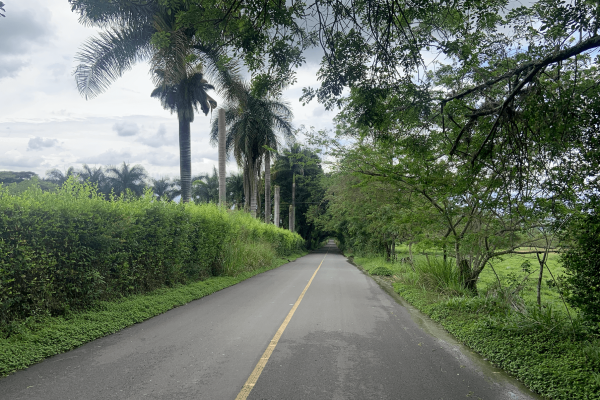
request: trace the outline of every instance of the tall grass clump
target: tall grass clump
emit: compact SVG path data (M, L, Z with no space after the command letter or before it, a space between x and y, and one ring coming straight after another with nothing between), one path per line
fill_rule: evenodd
M158 201L148 193L143 197L123 196L107 200L96 192L95 187L70 180L55 192L43 192L36 186L19 195L13 195L0 185L0 328L15 320L38 316L63 315L73 310L88 309L98 302L151 291L158 288L191 282L222 274L236 275L239 271L262 267L276 256L288 254L302 247L302 238L285 230L263 224L242 213L231 213L214 205L177 204L172 202ZM238 249L244 249L242 258L233 259Z
M442 294L453 295L468 295L468 290L464 288L464 283L453 259L445 260L440 257L428 257L424 258L417 258L413 263L405 263L404 272L400 277L400 281L429 290L435 291Z

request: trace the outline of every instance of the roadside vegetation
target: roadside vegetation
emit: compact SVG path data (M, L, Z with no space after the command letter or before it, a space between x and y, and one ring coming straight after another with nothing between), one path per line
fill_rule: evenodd
M304 241L299 235L261 222L242 212L232 212L214 205L198 205L159 201L148 191L139 198L130 192L107 200L90 184L81 184L70 178L55 192L45 192L36 186L19 195L11 195L6 188L0 185L0 373L5 374L119 329L236 283L253 275L281 264L303 252Z
M476 296L465 290L460 283L458 271L450 266L444 266L440 256L425 257L421 255L416 257L414 263L386 261L384 257L355 257L354 262L370 274L379 276L392 284L396 292L426 315L438 322L450 333L495 365L511 373L534 391L550 399L600 399L600 338L588 330L582 317L574 308L568 313L561 301L559 292L552 283L545 289L543 306L538 308L535 294L537 284L534 279L527 279L529 272L523 269L523 259L519 257L509 257L496 265L496 271L507 270L512 272L498 273L499 279L484 279ZM550 269L556 275L561 274L561 266L552 263Z

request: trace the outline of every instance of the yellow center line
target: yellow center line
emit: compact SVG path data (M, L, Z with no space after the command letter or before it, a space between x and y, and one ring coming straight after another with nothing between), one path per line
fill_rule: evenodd
M266 365L278 342L307 291L317 273L321 267L325 258L328 253L326 254L299 297L281 325L273 338L270 342L260 359L236 398L236 400L245 400L248 396L253 388Z

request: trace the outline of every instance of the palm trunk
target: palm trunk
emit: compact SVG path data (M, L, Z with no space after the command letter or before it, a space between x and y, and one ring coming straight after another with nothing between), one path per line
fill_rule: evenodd
M270 157L270 153L267 151L265 154L265 223L270 223L271 217L271 197L270 199L271 192L271 188Z
M219 161L218 159L219 167L219 205L223 207L226 203L226 164L225 160L226 152L225 143L226 139L225 126L225 109L219 109L218 130L218 141Z
M180 158L180 169L181 191L181 201L185 203L189 202L191 198L191 150L190 127L190 121L186 119L179 113L179 136Z
M251 214L253 218L256 218L257 214L257 182L258 180L256 175L256 171L251 171L253 172L252 181L251 205Z
M249 166L247 162L245 162L244 165L243 179L244 185L244 209L247 213L250 208L251 194L251 183L250 170Z
M280 227L280 186L275 185L275 191L274 218L274 223L276 227Z
M296 211L295 202L295 197L296 187L295 178L295 174L293 174L292 195L292 199L291 218L290 225L293 232L296 230L295 223L295 209Z

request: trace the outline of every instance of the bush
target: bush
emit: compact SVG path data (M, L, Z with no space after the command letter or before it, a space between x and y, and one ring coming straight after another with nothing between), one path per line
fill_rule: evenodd
M299 249L304 241L299 235L260 222L243 213L230 213L213 205L180 204L158 201L148 194L136 200L122 197L107 201L90 186L70 180L55 192L44 192L38 187L31 188L20 195L12 195L0 185L0 327L14 320L39 315L60 315L76 309L86 309L101 300L109 300L137 293L145 293L160 287L199 280L224 273L235 275L237 270L249 270L243 260L230 265L224 256L240 243L248 249L255 243L261 243L261 249L266 249L267 258L272 259L272 254L283 255ZM251 266L264 266L260 260L264 253L253 252Z
M567 235L571 245L561 257L562 264L565 269L566 298L571 305L580 309L586 319L600 327L600 218L598 205L590 214L575 219L571 225Z

